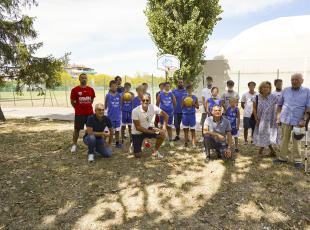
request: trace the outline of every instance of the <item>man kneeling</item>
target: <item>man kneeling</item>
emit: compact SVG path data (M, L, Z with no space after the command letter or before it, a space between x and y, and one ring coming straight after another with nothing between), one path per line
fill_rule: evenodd
M134 109L132 112L133 125L132 130L132 142L134 150L134 154L136 158L140 158L142 155L142 150L141 150L144 138L157 138L154 150L153 155L160 158L164 157L158 151L166 136L166 132L168 119L168 115L158 107L150 104L150 97L148 94L144 94L142 98L142 104ZM155 115L159 115L163 117L164 121L162 129L155 128L151 127L152 120Z
M231 146L232 144L231 126L229 120L222 116L222 107L218 106L214 106L212 110L212 116L207 118L204 125L204 142L206 157L206 162L210 161L210 149L215 149L219 157L226 159L232 158Z
M104 116L104 105L100 103L95 105L95 114L90 116L89 117L86 124L87 129L85 134L83 138L84 143L88 146L88 161L93 163L95 154L94 153L95 150L105 158L111 157L112 153L111 145L113 137L113 131L111 122L108 117ZM107 136L109 138L108 143L104 140ZM107 127L109 129L109 133L104 131Z

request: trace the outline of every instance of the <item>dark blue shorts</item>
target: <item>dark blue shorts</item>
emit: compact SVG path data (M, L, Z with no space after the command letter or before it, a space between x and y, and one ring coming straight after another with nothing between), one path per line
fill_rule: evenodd
M116 131L120 131L121 123L121 121L119 120L117 121L111 121L112 125L112 128Z
M168 124L166 125L171 126L172 126L173 122L173 116L174 118L173 114L168 114L169 118L168 119ZM160 123L163 124L164 120L164 119L161 115L160 117Z
M188 129L188 128L191 129L195 129L196 127L196 115L195 113L193 114L183 114L182 120L182 124L183 128Z
M122 111L122 125L131 125L132 123L132 112Z

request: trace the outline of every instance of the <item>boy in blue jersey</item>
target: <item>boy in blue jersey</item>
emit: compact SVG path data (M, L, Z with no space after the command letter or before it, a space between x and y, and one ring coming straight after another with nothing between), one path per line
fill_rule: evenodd
M143 94L144 90L144 87L142 85L138 85L140 86L136 87L137 96L134 98L133 103L133 109L141 105L142 98L144 93Z
M223 100L219 98L218 99L219 89L218 87L213 87L211 90L211 94L212 96L206 100L206 103L205 108L207 109L206 113L207 111L208 116L212 116L212 110L215 105L220 106L222 106L223 102Z
M176 104L176 99L172 92L170 90L170 83L168 82L166 82L164 86L164 88L163 92L159 93L158 97L157 98L156 105L160 107L160 109L161 109L168 114L169 118L168 120L167 129L169 141L170 146L173 147L174 145L172 141L172 126L173 122L174 108ZM163 125L164 121L162 117L161 116L160 121L161 125Z
M131 134L132 116L133 104L134 96L134 95L131 91L130 93L131 85L131 84L127 82L124 85L124 92L122 95L122 102L121 106L122 110L122 129L121 127L122 142L124 143L125 136L126 126L128 126L128 130L130 137L130 143L131 141Z
M184 133L185 143L185 147L187 148L188 147L189 137L189 130L191 131L192 141L192 145L194 149L196 146L196 136L195 132L196 124L196 109L199 109L199 105L198 100L196 96L192 94L193 90L193 89L192 85L188 85L186 88L187 92L187 96L183 97L182 104L182 111L183 115L182 116L182 125ZM191 104L187 104L186 101L187 99L188 101L188 97L193 99Z
M187 92L185 88L184 87L184 82L182 79L178 79L177 84L177 88L172 91L172 92L176 99L176 105L174 109L174 124L176 131L176 136L173 141L177 141L181 139L179 137L180 133L180 126L182 119L182 113L183 115L182 106L184 97L187 96Z
M240 112L238 106L238 99L236 98L230 98L229 101L229 105L226 111L225 115L228 120L229 120L231 127L231 131L232 137L234 137L235 148L235 152L239 152L238 147L239 125L240 127Z
M162 92L163 91L165 83L164 84L163 82L159 84L159 89L161 89L157 92L156 93L156 100L157 98L161 91ZM156 114L154 124L157 129L158 127L158 125L160 121L160 117L161 116L157 115Z
M105 100L105 109L107 109L107 115L110 120L112 124L112 127L115 133L116 148L122 148L122 144L120 142L120 137L119 132L120 134L121 120L121 96L117 91L117 85L116 81L112 80L109 84L110 90L108 94L106 95Z

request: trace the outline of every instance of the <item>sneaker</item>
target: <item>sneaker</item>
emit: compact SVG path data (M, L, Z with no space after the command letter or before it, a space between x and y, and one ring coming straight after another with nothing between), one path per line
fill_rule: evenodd
M304 164L300 162L296 162L295 164L294 162L294 167L299 170L304 168Z
M129 153L132 154L133 152L133 144L132 142L129 148Z
M71 153L74 154L77 152L77 145L74 144L71 148Z
M205 142L204 141L204 138L202 138L204 137L200 138L198 142L201 143Z
M273 164L277 165L282 164L288 163L288 161L279 159L275 159L274 161L273 159Z
M204 160L204 161L206 164L210 162L210 156L207 156Z
M196 144L193 144L192 147L194 149L198 148L197 147Z
M163 158L164 156L162 154L161 155L159 151L156 151L151 155L158 158Z
M174 142L173 141L169 141L169 143L170 147L174 147Z
M177 136L172 140L175 141L179 141L180 140L179 136Z
M124 146L120 143L116 143L116 146L115 147L119 149L122 149L123 147Z
M88 162L94 162L94 154L89 154L88 157Z

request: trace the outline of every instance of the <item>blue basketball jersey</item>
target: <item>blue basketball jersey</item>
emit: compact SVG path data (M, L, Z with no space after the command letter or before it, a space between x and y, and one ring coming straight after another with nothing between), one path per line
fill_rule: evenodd
M172 92L176 99L176 105L174 109L174 112L177 113L182 113L182 105L184 97L187 96L187 91L184 89L174 89Z
M141 105L141 101L140 97L136 96L133 101L133 109Z
M208 110L211 114L212 112L212 110L215 105L220 106L221 106L222 100L217 98L210 98L207 100L208 104Z
M172 92L168 92L167 95L165 92L161 92L159 95L160 99L160 108L164 111L169 114L172 114L174 111L173 100L173 96Z
M235 107L234 109L230 107L228 107L225 115L226 117L229 121L231 125L232 130L232 134L235 135L237 132L237 119L238 111L239 111L238 107Z
M127 112L131 112L133 109L133 100L127 101L123 100L122 107L122 111Z
M106 99L108 111L108 118L112 121L119 121L121 116L121 105L120 103L121 99L121 95L118 93L117 93L114 95L113 96L110 92L106 95L107 101Z

